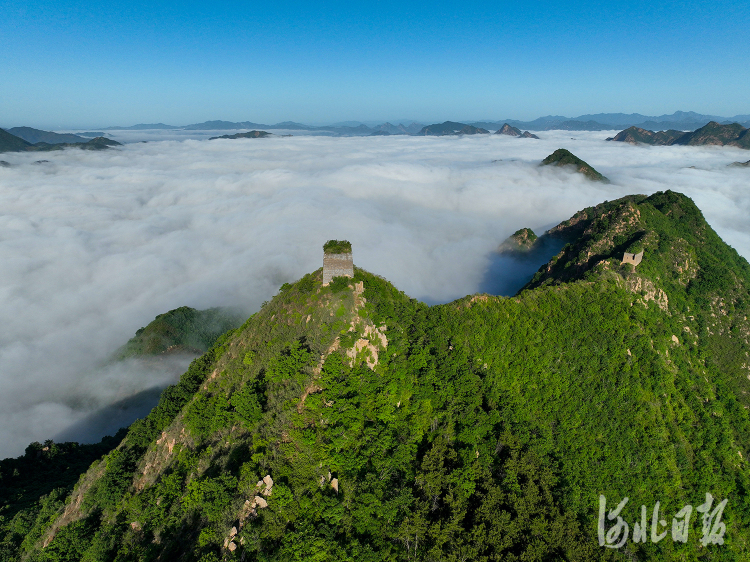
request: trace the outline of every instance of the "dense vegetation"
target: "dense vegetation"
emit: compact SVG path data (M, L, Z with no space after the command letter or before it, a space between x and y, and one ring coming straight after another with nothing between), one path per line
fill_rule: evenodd
M523 254L528 252L535 248L538 237L531 228L523 228L518 230L500 245L499 252L515 253L519 253Z
M432 308L404 295L383 279L356 268L354 279L340 278L322 288L320 270L288 285L242 326L222 336L162 398L150 416L132 425L122 443L82 475L73 493L53 492L38 503L23 541L7 551L10 560L357 560L740 560L749 556L750 479L746 460L750 451L747 374L750 265L719 239L688 198L668 191L651 197L633 196L582 211L547 235L570 237L570 244L515 298L474 295ZM602 548L596 538L600 494L611 509L628 496L622 515L634 533L641 505L659 510L669 532L672 518L683 506L703 504L707 493L726 500L724 544L701 545L701 518L694 512L687 540L629 540L619 549ZM646 257L637 269L619 264L618 253L643 249Z
M0 460L0 560L5 561L17 560L18 551L24 539L31 544L36 537L28 534L40 516L48 517L62 505L62 501L70 492L82 473L96 460L116 447L125 435L125 429L114 437L105 437L100 443L91 445L80 445L76 443L55 443L49 440L43 444L33 443L27 447L24 455L16 459Z
M104 437L100 443L88 445L71 442L55 443L51 439L42 444L33 443L27 447L24 455L16 459L0 460L0 561L16 560L23 541L31 545L38 536L26 535L38 517L47 518L63 505L65 499L81 476L91 464L118 446L127 433L127 428L113 436ZM241 325L242 321L236 312L217 308L200 311L187 307L182 307L158 316L144 328L140 328L129 342L112 355L114 361L135 357L146 357L167 353L204 353L226 332ZM168 391L171 396L175 393L173 389Z
M323 248L325 254L335 254L352 253L352 246L350 242L346 240L329 240L324 244Z
M241 325L243 320L238 313L229 309L217 308L198 310L188 307L181 307L158 316L145 327L139 328L134 336L112 356L116 360L139 356L151 356L171 352L204 353L224 333Z
M609 182L609 180L587 163L571 153L570 151L561 148L556 150L542 161L541 165L569 166L574 166L578 172L590 179L596 181Z

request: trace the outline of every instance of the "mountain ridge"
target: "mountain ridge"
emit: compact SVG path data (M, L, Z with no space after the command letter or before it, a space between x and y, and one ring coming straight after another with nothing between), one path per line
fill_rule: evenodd
M620 132L614 137L607 139L609 141L626 142L632 144L645 144L669 146L674 145L699 146L709 145L730 146L741 148L750 149L750 129L744 127L738 123L728 124L721 124L713 121L692 132L686 132L671 130L655 132L636 127L631 127Z
M575 117L569 117L558 115L548 115L529 121L515 119L483 120L465 120L461 122L479 128L496 130L506 123L516 128L534 131L556 130L585 131L614 130L634 126L646 129L678 129L683 131L699 129L713 120L722 124L739 123L746 127L750 127L750 115L742 114L731 117L703 114L691 111L676 111L672 114L650 116L637 113L608 113L586 114ZM284 121L273 124L266 124L249 121L239 121L212 120L203 122L177 126L159 123L104 127L103 130L170 130L174 129L187 130L276 129L301 130L337 133L341 135L368 135L378 130L386 130L391 134L417 134L424 125L413 122L409 125L393 125L387 121L377 125L353 121L321 125L309 125L292 121Z
M86 142L90 139L73 134L62 134L36 129L29 127L15 127L7 130L8 132L32 144L43 142L50 144L75 143Z
M210 137L209 140L224 139L230 139L253 138L264 138L273 135L265 131L253 130L245 133L238 133L231 135L225 135L214 137Z
M24 152L55 151L73 147L85 150L104 150L114 146L121 146L121 143L105 137L98 137L91 139L82 139L81 142L59 142L59 137L47 137L56 142L50 143L41 141L33 144L0 128L0 153L5 152ZM47 133L46 131L37 131L37 133ZM54 133L49 133L51 135L57 135Z
M417 134L421 136L455 136L464 135L485 134L489 134L488 130L457 122L446 121L439 124L428 125L422 128Z
M282 559L320 557L339 560L483 559L658 560L695 559L700 553L700 521L693 520L687 541L627 542L621 550L604 549L597 543L596 516L601 494L614 506L626 495L631 501L621 513L627 522L638 521L638 505L659 506L670 517L686 504L699 505L707 492L728 500L725 545L709 545L711 552L738 560L750 552L743 533L750 520L746 458L750 452L750 423L746 353L749 348L750 265L719 238L690 199L673 191L631 196L582 210L535 240L530 231L515 234L531 248L546 236L562 236L569 242L515 298L472 295L433 308L408 297L382 278L355 267L354 278L339 277L323 288L321 269L282 286L278 294L238 328L226 333L167 391L149 417L132 425L120 445L88 470L65 502L59 495L25 516L33 520L20 556L154 560ZM622 252L645 251L638 267L620 263Z

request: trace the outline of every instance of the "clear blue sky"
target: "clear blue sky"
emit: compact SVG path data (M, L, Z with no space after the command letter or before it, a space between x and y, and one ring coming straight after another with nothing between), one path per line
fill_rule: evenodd
M424 121L516 118L529 119L548 114L572 116L601 112L635 112L656 115L681 109L728 116L750 113L750 2L570 2L554 1L514 2L262 2L172 2L129 0L85 1L0 1L0 126L26 125L51 128L108 126L160 121L179 125L212 119L247 120L266 123L289 119L305 123L409 118Z

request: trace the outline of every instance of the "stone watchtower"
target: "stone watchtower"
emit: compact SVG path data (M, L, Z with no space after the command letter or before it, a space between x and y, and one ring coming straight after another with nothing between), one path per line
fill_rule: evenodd
M621 263L623 264L628 263L633 264L635 267L641 263L643 256L643 250L641 250L638 254L629 253L625 252Z
M330 240L324 244L323 281L323 286L328 285L334 277L343 276L354 277L353 266L352 249L350 241Z

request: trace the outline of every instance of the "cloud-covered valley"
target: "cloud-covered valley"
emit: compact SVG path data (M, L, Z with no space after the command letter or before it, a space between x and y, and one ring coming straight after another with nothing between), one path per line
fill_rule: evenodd
M691 196L717 232L746 258L750 257L750 169L726 167L728 163L748 160L746 150L711 147L639 147L603 141L612 132L546 132L540 141L496 135L455 138L395 137L338 138L303 136L239 140L171 140L131 144L104 152L68 150L43 154L49 162L37 163L39 153L2 154L12 166L0 169L0 458L20 455L29 442L53 437L96 409L140 391L170 383L185 363L152 369L138 367L101 370L98 365L157 315L177 307L239 306L249 315L284 284L322 266L322 243L333 237L353 242L355 264L387 278L412 297L439 303L481 290L495 248L516 229L529 226L539 233L587 206L628 194L673 189ZM567 170L537 166L540 160L559 147L567 148L612 180L608 185L591 182Z

